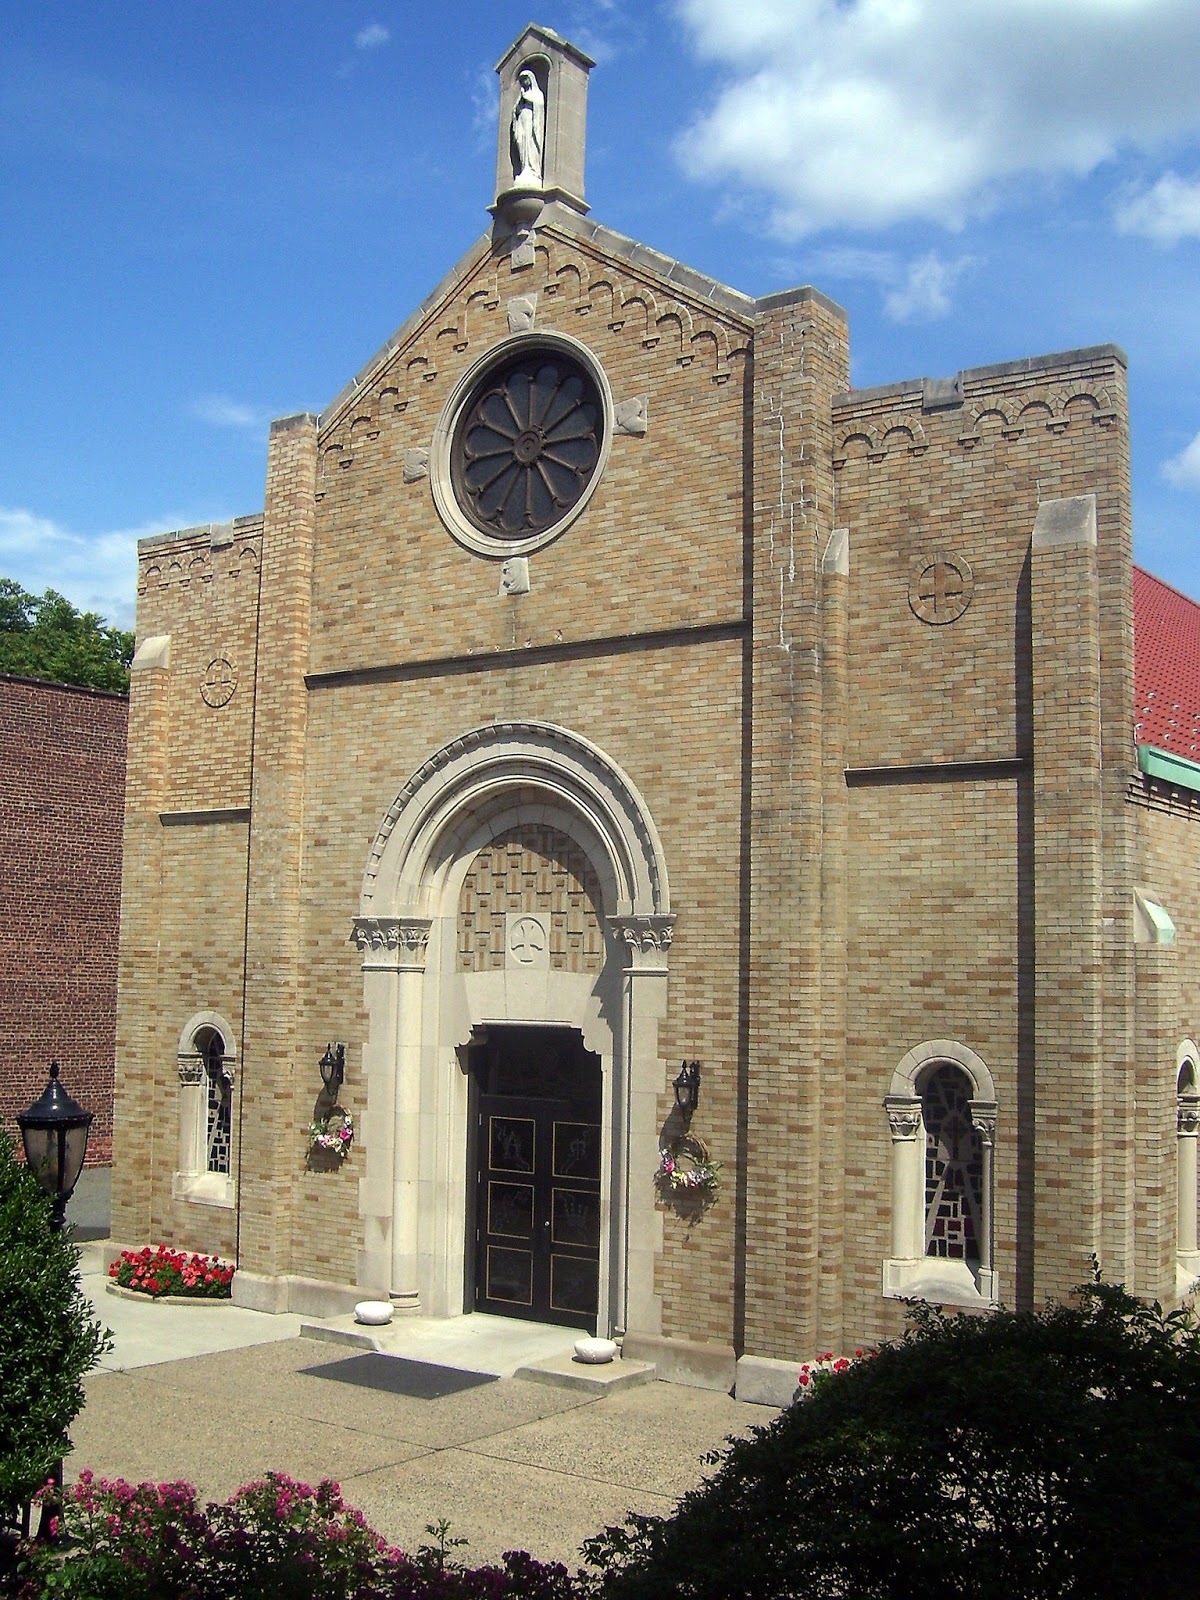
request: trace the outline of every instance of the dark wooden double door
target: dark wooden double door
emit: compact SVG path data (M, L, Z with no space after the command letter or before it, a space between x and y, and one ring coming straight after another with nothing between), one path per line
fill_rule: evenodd
M489 1029L487 1041L472 1048L470 1060L474 1092L475 1243L473 1257L473 1306L478 1311L595 1330L597 1316L600 1230L601 1120L601 1074L599 1058L584 1048L580 1034L565 1028L506 1026Z

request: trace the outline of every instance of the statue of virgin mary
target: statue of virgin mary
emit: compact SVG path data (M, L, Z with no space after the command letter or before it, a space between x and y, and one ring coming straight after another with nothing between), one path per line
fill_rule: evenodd
M531 69L525 68L518 75L519 92L512 116L511 133L513 151L514 183L518 186L540 187L543 180L543 157L545 130L545 98Z

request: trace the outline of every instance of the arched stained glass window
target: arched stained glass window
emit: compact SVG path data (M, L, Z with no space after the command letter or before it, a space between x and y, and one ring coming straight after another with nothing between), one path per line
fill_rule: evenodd
M232 1118L232 1074L228 1072L225 1041L217 1029L206 1027L197 1031L194 1045L204 1067L206 1091L206 1172L228 1174L231 1168Z
M978 1265L983 1227L983 1142L972 1120L970 1080L962 1070L949 1064L936 1067L925 1079L921 1089L922 1112L925 1134L925 1255L955 1259Z

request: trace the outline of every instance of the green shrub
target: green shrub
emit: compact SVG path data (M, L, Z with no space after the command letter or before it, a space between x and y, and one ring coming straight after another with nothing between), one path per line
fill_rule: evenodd
M972 1596L980 1600L1074 1596L1168 1598L1194 1594L1200 1545L1200 1337L1189 1317L1143 1305L1120 1289L1096 1283L1079 1292L1077 1305L1026 1314L944 1317L920 1307L910 1335L841 1375L821 1378L813 1395L714 1457L720 1470L664 1520L634 1517L584 1546L604 1600L812 1597Z
M0 1350L0 1520L11 1521L46 1481L70 1447L68 1429L83 1405L83 1379L112 1341L92 1315L76 1276L78 1253L66 1232L51 1229L51 1206L34 1177L15 1158L12 1139L0 1134Z

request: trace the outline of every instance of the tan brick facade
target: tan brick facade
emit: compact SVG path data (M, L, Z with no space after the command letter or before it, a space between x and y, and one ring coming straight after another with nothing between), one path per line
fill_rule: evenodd
M1110 346L853 393L844 313L811 288L752 301L583 220L569 204L549 201L532 236L497 225L322 417L289 417L272 428L264 516L145 542L130 734L114 1234L237 1250L242 1297L264 1306L316 1307L370 1291L445 1316L471 1306L473 1042L506 1027L572 1027L604 1065L598 1319L682 1373L733 1374L734 1357L790 1358L900 1329L899 1286L924 1281L922 1095L939 1064L964 1074L988 1184L957 1303L1030 1305L1079 1281L1093 1252L1141 1292L1175 1293L1175 1048L1200 1029L1192 934L1170 949L1134 947L1134 885L1147 879L1173 907L1187 904L1197 822L1178 801L1131 804L1132 615L1127 410L1123 356ZM553 361L592 361L608 385L606 457L581 511L528 554L528 585L448 526L431 493L450 407L495 353L541 341ZM211 1013L236 1037L235 1148L229 1205L197 1202L174 1177L187 1027ZM669 1085L681 1059L702 1061L701 1101L691 1126L725 1168L718 1202L703 1212L658 1200L652 1182L658 1145L683 1131ZM357 1121L352 1155L329 1171L304 1160L324 1046L348 1045L342 1103Z

